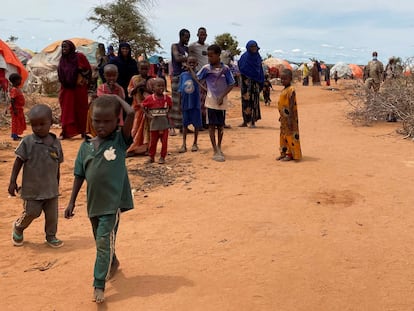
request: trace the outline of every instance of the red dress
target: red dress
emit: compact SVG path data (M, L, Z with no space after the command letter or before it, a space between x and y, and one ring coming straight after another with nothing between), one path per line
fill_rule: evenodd
M13 105L10 105L11 119L11 133L17 135L21 135L26 129L26 125L24 112L23 108L25 104L25 100L24 96L22 92L19 88L12 87L9 93L11 101L13 101Z
M69 138L80 134L84 134L86 130L86 124L89 105L88 104L88 81L79 74L75 88L65 87L62 84L59 94L59 101L61 109L61 114L62 134L63 138ZM91 70L91 67L85 55L77 51L78 65L79 72Z

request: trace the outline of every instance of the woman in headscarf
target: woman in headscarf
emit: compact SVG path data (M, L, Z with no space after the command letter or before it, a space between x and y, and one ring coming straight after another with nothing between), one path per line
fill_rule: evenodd
M115 64L118 68L118 76L117 83L122 86L126 95L125 99L131 106L133 99L128 93L128 86L130 81L133 76L139 74L138 67L136 60L132 57L132 53L130 44L126 42L123 42L119 44L118 56L109 61L110 64Z
M251 123L251 128L255 128L255 122L261 119L259 100L259 95L263 87L264 79L264 73L262 65L262 59L259 53L259 48L256 41L250 40L246 45L246 52L243 53L238 63L239 70L241 75L241 89L243 122L239 127L247 127L248 123Z
M62 53L58 68L58 75L61 86L59 94L59 100L61 111L61 117L62 131L60 135L60 139L70 138L80 134L83 136L85 135L88 106L88 84L91 77L91 67L85 55L76 51L75 45L69 40L64 40L61 45L62 49Z

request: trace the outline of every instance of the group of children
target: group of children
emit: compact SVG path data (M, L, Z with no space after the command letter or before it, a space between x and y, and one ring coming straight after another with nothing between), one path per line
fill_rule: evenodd
M91 223L96 245L96 256L94 269L93 298L98 304L103 302L106 281L116 272L120 264L115 252L115 243L119 222L120 213L132 209L134 205L125 160L132 138L131 134L136 112L123 98L121 89L115 82L117 73L116 66L107 65L104 71L106 79L98 97L92 102L90 112L90 124L94 136L82 142L75 161L72 194L63 215L68 219L73 218L78 194L85 180L87 181L87 213ZM45 242L53 248L60 248L64 243L56 237L58 218L58 203L60 172L60 166L64 158L60 140L50 130L52 123L52 111L48 105L38 104L31 109L28 115L33 133L22 138L15 152L16 156L11 175L8 191L12 197L19 193L24 201L23 214L13 223L12 241L15 246L22 246L24 241L24 231L43 211L45 215ZM225 111L228 106L227 95L233 87L235 81L229 68L220 62L221 48L215 44L207 47L209 64L202 67L197 74L193 71L198 62L190 56L187 62L188 71L182 74L180 88L183 110L184 130L190 123L197 129L201 124L201 115L199 99L199 87L203 87L200 81L205 80L207 87L206 107L210 138L214 153L213 160L220 162L225 161L222 149L223 130L225 121ZM169 126L168 111L172 104L171 98L164 94L165 84L163 79L157 78L152 81L152 94L147 95L142 102L142 106L150 120L150 134L149 161L153 163L159 138L162 145L159 163L164 163L167 152L168 130ZM286 161L301 159L295 89L291 86L292 71L284 70L280 79L285 87L280 96L279 107L281 127L280 140L281 153L277 160ZM23 110L20 99L19 80L16 76L10 76L14 88L11 108L13 113L20 114ZM196 130L191 151L198 151ZM23 168L22 187L17 184L18 175ZM184 132L181 150L186 151L186 132ZM13 129L12 134L20 135L22 132ZM119 128L121 118L123 123Z

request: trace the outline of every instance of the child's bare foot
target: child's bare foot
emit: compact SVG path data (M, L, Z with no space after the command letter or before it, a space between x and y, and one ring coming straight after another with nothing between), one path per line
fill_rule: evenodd
M95 288L94 291L94 296L93 301L95 301L97 303L103 303L105 299L104 296L104 290L101 288Z
M178 152L180 153L184 153L187 152L187 149L185 145L182 145Z
M279 161L286 157L286 154L281 154L280 156L275 159L278 161Z
M224 162L225 160L224 155L223 155L219 152L218 152L214 154L213 159L215 161L220 162Z
M197 152L199 149L197 144L193 144L191 150L193 152Z

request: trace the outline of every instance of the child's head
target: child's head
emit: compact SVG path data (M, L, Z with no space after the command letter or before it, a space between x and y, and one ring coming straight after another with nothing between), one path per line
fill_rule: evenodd
M184 44L182 45L187 45L189 41L190 37L190 31L186 29L181 29L179 32L180 43Z
M102 95L94 100L92 104L93 109L92 116L92 125L96 132L98 137L103 138L107 137L114 132L117 128L119 120L118 118L120 113L121 108L120 104L113 95Z
M207 32L205 27L200 27L198 30L197 34L198 40L198 41L200 44L204 44L205 41L207 37Z
M38 104L33 106L29 112L28 117L29 118L33 133L42 138L47 136L49 134L50 128L52 124L52 111L50 107L44 104Z
M287 69L283 69L282 73L281 74L281 82L284 87L285 85L285 87L290 85L292 80L293 75L291 70Z
M152 89L155 95L162 96L164 93L165 85L165 81L161 78L154 78L152 82Z
M116 82L118 78L118 69L116 65L112 64L108 64L104 66L104 76L107 84L110 85L114 85Z
M145 78L146 77L148 76L149 68L150 70L150 65L148 61L144 60L143 60L138 63L138 69L141 76Z
M212 44L207 48L208 60L211 65L216 65L220 63L221 47L215 44Z
M197 58L193 56L189 56L186 63L187 67L191 68L191 69L195 70L196 66L197 68L198 63Z
M12 73L9 77L9 81L11 82L14 87L18 87L21 84L22 78L18 73Z

